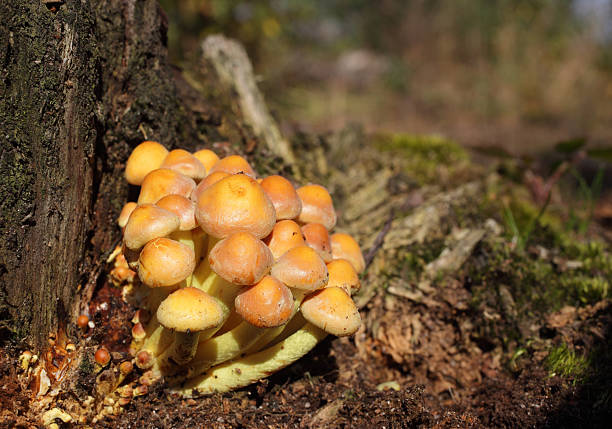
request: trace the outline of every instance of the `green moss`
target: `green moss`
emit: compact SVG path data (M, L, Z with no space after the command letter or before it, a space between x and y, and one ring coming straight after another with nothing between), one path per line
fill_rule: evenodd
M456 143L438 136L422 136L402 134L386 135L376 135L374 140L377 148L384 152L394 152L401 156L398 159L405 173L411 176L421 184L433 183L439 180L441 172L451 173L462 166L466 165L469 159L467 152Z
M79 372L80 372L82 376L86 376L94 372L94 366L93 364L89 359L87 355L84 355L79 365Z
M610 282L602 277L591 277L583 275L579 275L561 279L561 288L566 291L573 301L577 301L581 304L594 304L597 302L607 298L610 296Z
M568 249L561 247L551 250L559 255L555 258L541 258L537 255L514 251L504 239L489 239L481 244L478 262L471 261L468 265L466 273L475 284L473 292L474 305L478 306L483 300L497 309L496 299L491 297L491 290L502 284L509 288L520 314L546 313L558 310L566 305L578 306L592 304L611 295L612 266L607 264L609 256L601 247L601 253L590 254L589 258L573 260L567 257ZM576 265L571 268L564 267L563 263L572 263ZM597 249L599 245L590 245Z
M396 134L389 136L381 135L377 136L376 142L380 150L397 150L402 151L409 155L415 156L431 162L448 165L459 161L468 159L467 152L456 143L438 136L424 136L401 134Z
M393 278L399 278L403 282L411 284L418 283L425 268L429 263L436 259L445 247L445 242L441 239L434 239L422 244L416 244L403 248L397 258L398 263L391 265L383 273L386 286Z
M540 213L541 208L535 206L530 200L528 196L522 195L514 195L508 205L508 208L511 212L520 231L527 227L532 220L537 218ZM550 210L546 210L538 219L539 228L545 227L552 228L548 231L553 233L553 235L558 235L557 232L562 230L562 222L558 217L552 214ZM547 238L555 241L559 240L555 237L539 237L542 238Z
M558 375L563 377L572 378L576 382L582 381L586 376L590 363L588 358L578 354L573 350L569 348L565 343L552 349L546 360L546 366L552 376Z

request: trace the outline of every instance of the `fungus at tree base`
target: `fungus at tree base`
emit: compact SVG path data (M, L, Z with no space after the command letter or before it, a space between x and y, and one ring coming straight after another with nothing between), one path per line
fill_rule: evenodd
M120 386L113 392L119 403L126 403L126 389L134 394L145 394L151 384L165 378L171 391L187 397L231 390L256 382L294 362L307 353L327 334L350 335L360 326L360 317L350 295L359 289L358 269L344 260L333 261L330 234L336 222L336 215L329 192L321 185L307 185L297 189L285 178L277 176L256 180L255 172L244 158L236 155L220 159L206 148L193 154L182 150L165 151L166 157L160 161L161 148L149 141L135 149L131 161L144 154L147 147L153 148L153 167L129 164L130 171L138 170L138 175L129 182L143 184L138 202L126 205L120 224L124 231L124 251L129 253L130 268L139 274L128 282L121 277L114 280L130 286L128 294L138 303L139 311L153 315L148 323L135 316L130 352L134 358L134 365L146 371L139 381ZM212 308L216 311L210 322L202 322ZM308 311L301 315L301 303L308 303ZM357 253L345 258L358 261L361 255ZM331 280L326 264L334 269ZM183 267L176 258L188 260Z

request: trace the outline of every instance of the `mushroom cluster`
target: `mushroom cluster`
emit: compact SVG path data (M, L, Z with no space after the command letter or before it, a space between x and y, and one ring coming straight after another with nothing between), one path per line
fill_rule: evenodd
M330 234L336 223L336 214L330 194L320 185L310 184L296 189L289 180L277 175L260 178L244 158L234 155L220 159L215 153L207 149L192 153L179 149L168 152L160 143L147 141L135 147L127 162L125 176L129 183L141 187L138 201L125 204L117 222L123 231L123 243L111 275L115 283L127 285L140 308L133 320L131 351L136 365L145 371L140 383L149 384L163 377L174 392L186 397L230 390L248 385L281 369L303 356L328 334L343 336L354 334L361 324L359 312L351 297L360 287L359 275L366 267L358 245L352 237L343 233Z

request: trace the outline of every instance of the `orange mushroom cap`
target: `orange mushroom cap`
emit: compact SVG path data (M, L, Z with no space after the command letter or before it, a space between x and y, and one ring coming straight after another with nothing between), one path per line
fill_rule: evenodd
M168 150L159 143L152 141L145 141L134 148L126 163L125 176L128 183L135 185L141 185L142 182L147 174L160 167L168 153Z
M344 259L349 260L359 275L365 268L365 261L363 255L359 246L355 239L349 235L344 233L335 233L330 236L333 259Z
M263 191L260 185L252 178L243 174L235 174L221 180L202 191L198 198L196 205L196 219L204 231L213 237L224 238L236 232L250 232L257 238L263 238L271 232L275 223L275 212L272 204Z
M238 155L231 155L226 157L219 160L211 169L209 173L212 173L218 171L222 171L227 173L231 175L235 174L242 173L246 175L255 179L256 178L256 174L246 159Z
M174 194L189 197L196 186L194 180L176 171L166 168L161 168L150 172L143 180L140 194L138 200L138 204L155 203L165 196Z
M321 223L326 229L331 230L336 224L337 218L332 199L328 191L323 186L311 184L298 188L297 192L302 202L302 209L298 217L298 221L304 224L309 223Z
M231 174L221 171L217 171L208 175L200 182L192 193L191 198L195 203L198 199L203 190L219 181L224 178Z
M106 366L109 363L111 359L111 355L106 347L102 346L95 352L94 356L95 362L102 366Z
M330 238L328 231L321 223L310 223L309 224L303 225L301 229L307 244L316 251L326 263L332 261L332 252Z
M298 217L301 211L302 207L301 201L294 187L288 180L278 174L264 178L260 183L262 187L272 202L276 211L276 216L278 220L287 219L293 219Z
M193 249L186 245L176 241L166 238L157 238L146 244L140 254L139 259L138 275L142 282L146 284L150 287L157 287L172 286L178 284L192 274L195 268L195 255Z
M289 250L272 266L271 273L272 275L290 287L311 291L324 287L327 283L328 279L328 272L325 263L313 249L304 245Z
M224 313L223 309L217 300L213 297L199 289L191 287L185 287L177 290L168 296L160 305L157 310L157 317L161 325L168 329L178 332L200 332L210 328L216 327L223 323L224 317Z
M300 309L302 314L307 321L333 335L340 336L346 336L351 335L357 331L361 323L361 319L357 307L348 294L340 288L336 287L331 287L316 291L303 299Z
M125 227L132 212L137 206L137 203L133 202L127 202L123 207L117 220L119 227L123 228Z
M289 288L281 282L273 277L269 276L265 276L261 281L254 285L245 288L235 297L235 310L245 321L257 327L263 328L267 328L279 326L285 323L290 319L293 308L293 297Z
M156 204L158 206L174 213L179 217L180 221L179 230L186 231L194 229L197 225L195 218L195 205L191 200L183 196L174 194L172 195L168 195L159 200Z
M273 257L271 252L263 242L247 232L238 232L218 242L210 252L208 258L210 266L219 276L232 283L239 285L251 285L260 281L264 275L268 273L273 263Z
M206 177L207 170L203 164L193 155L187 151L182 149L176 149L169 152L163 162L160 168L169 168L195 180L195 181L199 181Z
M211 150L207 149L203 149L198 151L193 154L204 166L207 172L209 172L215 164L219 161L219 156Z
M291 220L283 220L276 223L271 233L265 238L264 242L267 244L273 255L275 260L278 260L284 253L293 248L304 245L306 245L302 231L297 223Z
M329 274L329 279L327 287L339 287L344 290L350 295L354 295L359 290L361 285L358 274L352 264L348 260L342 259L337 259L328 263L327 267Z
M152 204L143 204L136 207L131 214L125 227L123 239L125 245L128 249L135 250L139 249L149 241L156 238L167 236L179 228L180 221L177 215L165 209L156 206ZM123 252L127 259L126 252Z

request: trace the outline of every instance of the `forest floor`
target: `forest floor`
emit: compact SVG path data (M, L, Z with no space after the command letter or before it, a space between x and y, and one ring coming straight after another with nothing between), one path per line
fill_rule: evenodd
M358 237L370 266L362 278L362 290L357 298L364 324L353 338L328 338L297 363L257 384L235 392L196 399L171 398L162 385L133 400L120 415L100 421L95 427L130 428L347 427L604 427L612 416L612 253L610 248L612 212L604 202L565 190L563 178L555 183L549 198L546 192L547 175L536 169L526 182L523 174L527 169L518 159L474 157L450 141L406 136L365 136L354 128L320 138L299 134L294 140L295 148L310 157L303 171L304 180L322 178L338 202L339 228ZM105 344L117 360L127 356L133 308L121 300L120 290L103 280L88 307L95 326L78 340L86 347ZM18 379L17 350L8 347L0 355L0 425L4 427L29 427L37 422L30 405L30 394ZM93 379L84 375L84 389Z

